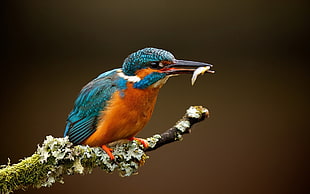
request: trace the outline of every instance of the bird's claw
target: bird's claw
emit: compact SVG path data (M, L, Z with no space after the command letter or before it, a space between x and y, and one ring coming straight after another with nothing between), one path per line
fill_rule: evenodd
M103 145L101 146L103 150L107 153L110 158L110 160L114 160L115 158L115 157L112 153L113 149L110 148L105 145Z
M135 140L139 142L143 145L144 148L148 148L149 146L148 142L146 140L139 138L133 137L128 139L131 141Z

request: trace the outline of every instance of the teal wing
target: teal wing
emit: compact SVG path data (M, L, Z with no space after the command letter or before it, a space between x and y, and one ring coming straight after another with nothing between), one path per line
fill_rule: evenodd
M102 74L98 77L92 81L87 84L81 91L77 99L76 99L74 107L72 111L69 115L67 121L66 130L65 128L64 136L69 136L70 141L75 144L80 144L92 134L96 131L97 121L101 111L105 108L108 102L111 98L113 94L117 89L116 80L115 82L116 74L116 70L112 70Z

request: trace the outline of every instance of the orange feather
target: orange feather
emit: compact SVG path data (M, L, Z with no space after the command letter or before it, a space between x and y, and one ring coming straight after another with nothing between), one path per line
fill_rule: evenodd
M101 146L117 140L124 139L128 139L134 137L144 127L151 117L160 87L150 87L146 89L141 89L133 88L133 83L127 83L127 88L124 92L124 96L122 97L119 92L115 92L110 101L106 109L102 112L98 122L97 129L90 137L86 139L83 143L84 144L92 146ZM141 77L146 75L146 72L140 72Z

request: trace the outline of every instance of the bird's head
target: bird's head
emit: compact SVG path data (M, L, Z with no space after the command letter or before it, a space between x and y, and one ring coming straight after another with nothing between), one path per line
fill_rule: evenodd
M172 53L161 49L153 48L145 48L129 55L124 61L122 68L123 73L129 77L134 76L138 76L142 73L145 78L147 74L149 80L145 80L144 84L150 85L162 79L166 79L171 76L182 74L192 74L197 68L202 67L212 67L212 65L206 63L175 59ZM212 72L211 70L206 72Z

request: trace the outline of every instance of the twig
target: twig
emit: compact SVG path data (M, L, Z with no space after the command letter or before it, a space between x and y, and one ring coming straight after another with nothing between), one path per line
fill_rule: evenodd
M150 146L146 149L136 141L125 142L121 141L109 145L113 150L113 154L116 159L111 161L108 155L100 147L92 147L79 145L74 147L67 137L63 138L55 138L51 136L47 136L42 145L38 147L37 151L31 156L14 165L4 165L0 171L0 193L9 193L19 189L25 189L30 186L38 188L49 186L56 182L63 183L63 175L84 174L92 173L92 169L98 167L109 173L117 170L121 176L129 176L137 173L138 167L144 164L148 157L144 152L154 150L164 145L172 142L181 140L183 134L189 133L191 128L194 124L204 120L208 115L208 110L201 106L191 106L183 117L171 128L160 135L154 135L146 139Z
M156 149L164 145L175 141L179 141L183 139L182 135L189 133L191 128L194 124L199 122L202 121L209 116L209 111L205 108L201 106L191 106L186 112L182 119L181 119L171 128L166 131L160 135L155 135L151 138L153 138L157 137L157 141L155 145L153 146L148 147L145 151L151 151Z

